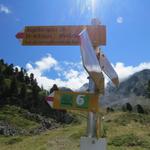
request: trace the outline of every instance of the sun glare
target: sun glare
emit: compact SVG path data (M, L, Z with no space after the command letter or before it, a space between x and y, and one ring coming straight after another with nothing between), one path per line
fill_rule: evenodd
M96 1L98 0L77 0L77 5L79 9L80 7L80 14L83 14L88 12L89 13L93 16L91 17L95 17L96 9Z
M75 8L80 10L80 15L85 15L86 17L88 16L90 18L96 18L100 16L101 18L103 13L104 14L106 10L107 7L108 9L108 4L110 4L112 0L107 1L105 0L76 0L76 2L75 2L77 7Z
M96 9L96 0L91 0L92 13L92 17L95 17L96 13L95 15Z

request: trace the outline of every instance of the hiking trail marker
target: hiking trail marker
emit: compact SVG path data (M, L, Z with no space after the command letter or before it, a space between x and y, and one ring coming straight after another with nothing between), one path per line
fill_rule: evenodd
M55 109L59 109L72 110L88 111L95 112L99 112L99 96L98 94L75 92L65 92L59 91L55 91L49 95L46 100L51 107Z
M23 30L23 32L20 32L16 34L16 38L21 39L23 39L22 40L21 44L24 45L32 45L30 46L37 45L41 46L44 45L80 45L79 35L82 30L86 28L88 32L93 45L97 46L100 45L105 45L106 43L106 27L101 25L102 26L93 26L87 25L85 26L26 26Z
M80 45L83 65L90 77L89 82L89 92L91 93L70 92L55 91L48 96L46 100L49 105L53 108L58 109L79 110L88 112L87 131L87 137L82 137L80 143L80 150L106 150L106 139L100 138L100 128L101 122L99 119L99 109L100 111L99 105L100 95L104 95L104 78L103 71L107 75L116 86L119 84L118 76L106 57L99 47L101 45L106 45L106 27L100 24L99 19L92 19L92 25L68 26L27 26L20 32L16 33L16 38L20 40L22 45L26 46L27 45L33 46L64 45Z

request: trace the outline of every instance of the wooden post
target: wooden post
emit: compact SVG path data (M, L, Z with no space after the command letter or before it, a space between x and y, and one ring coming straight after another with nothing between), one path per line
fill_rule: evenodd
M88 114L87 129L87 136L90 137L95 137L100 138L101 134L101 124L100 120L99 113L97 113L89 112ZM100 90L101 91L97 91L94 81L89 77L89 92L98 93L101 95L103 92L104 94L104 79ZM100 25L100 21L97 19L92 19L91 24L97 26L95 25ZM99 52L99 47L94 47L96 55L98 56Z

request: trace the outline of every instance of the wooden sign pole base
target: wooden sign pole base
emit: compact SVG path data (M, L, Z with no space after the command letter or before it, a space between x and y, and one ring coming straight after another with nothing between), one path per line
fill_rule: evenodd
M81 137L80 142L80 150L107 150L107 142L105 138L99 138L101 139L86 137Z

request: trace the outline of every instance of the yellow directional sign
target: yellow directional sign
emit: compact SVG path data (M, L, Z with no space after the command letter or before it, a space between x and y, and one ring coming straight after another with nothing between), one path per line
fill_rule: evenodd
M53 97L53 108L58 109L62 109L77 110L95 112L99 112L99 106L98 99L99 101L99 96L95 94L86 93L72 92L67 92L55 91Z
M105 45L106 43L106 30L105 26L100 25L96 26L92 26L86 25L88 26L26 26L23 33L19 33L15 36L18 38L22 38L22 45L80 45L79 34L84 28L88 28L87 29L88 32L93 45L96 46L101 45Z

